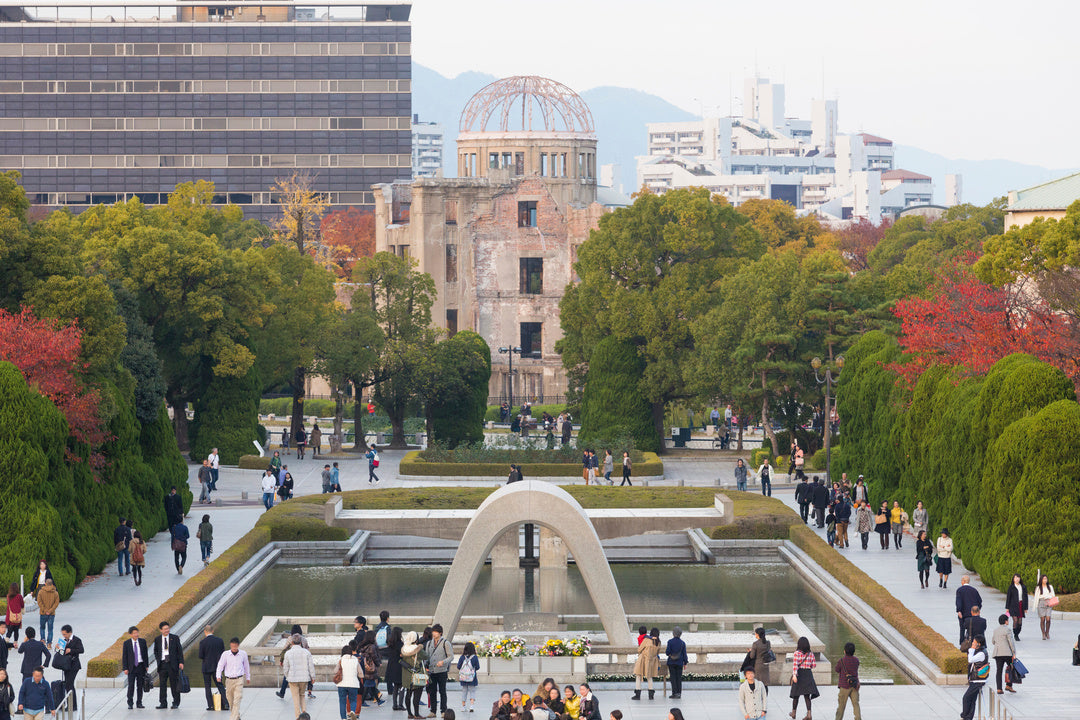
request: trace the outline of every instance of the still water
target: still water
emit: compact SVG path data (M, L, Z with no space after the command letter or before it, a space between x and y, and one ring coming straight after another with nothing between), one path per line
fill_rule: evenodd
M627 614L748 613L769 614L796 613L825 644L827 657L833 661L842 655L844 642L855 642L864 678L890 679L899 684L908 682L903 674L811 592L793 570L783 563L715 566L676 564L615 564L611 566ZM412 615L429 616L434 612L449 566L420 567L416 566L298 567L280 566L272 568L234 605L218 624L219 637L244 636L266 615L363 615L375 619L382 608L397 616ZM538 571L499 571L494 578L490 566L482 569L464 615L488 615L531 610L569 614L592 614L596 611L581 574L572 564L557 582ZM714 629L703 625L700 630Z

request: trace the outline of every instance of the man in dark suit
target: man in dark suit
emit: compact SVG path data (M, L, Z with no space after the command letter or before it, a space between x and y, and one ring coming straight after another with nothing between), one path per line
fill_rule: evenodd
M967 621L972 615L971 609L977 606L982 607L981 597L978 591L970 585L970 578L967 574L961 578L961 585L957 589L955 595L955 604L960 630L960 644L966 638Z
M63 679L65 690L72 693L71 710L77 710L77 704L74 691L76 677L81 667L80 655L85 651L80 637L73 635L73 628L66 623L61 629L63 649L59 650L59 643L57 652L71 658L70 665L63 670Z
M799 508L800 516L805 524L808 522L809 512L809 508L812 501L812 489L806 477L802 477L796 487L795 492L795 498Z
M179 674L183 667L183 649L179 638L170 633L170 625L166 620L158 624L161 634L155 639L153 650L159 674L159 704L156 709L165 709L167 705L167 686L171 686L172 694L172 709L179 708L181 694L179 683Z
M204 627L204 636L199 645L199 657L201 661L201 668L204 680L204 686L207 703L207 710L214 711L214 707L212 689L216 686L221 697L222 703L221 711L229 711L229 705L227 701L225 688L221 681L216 678L216 673L219 660L225 649L223 640L213 634L213 628L210 624Z
M174 485L169 493L164 500L164 505L167 515L168 526L171 527L183 521L184 514L182 498L177 492L176 488Z
M32 676L35 668L49 666L50 654L44 643L36 639L36 630L32 627L27 627L25 631L25 640L18 646L18 653L24 656L21 663L21 673L24 681Z
M149 656L146 641L139 637L139 629L134 625L129 630L130 640L124 643L122 655L122 669L127 678L127 703L128 709L133 709L133 699L137 696L137 707L143 709L143 680L147 673Z

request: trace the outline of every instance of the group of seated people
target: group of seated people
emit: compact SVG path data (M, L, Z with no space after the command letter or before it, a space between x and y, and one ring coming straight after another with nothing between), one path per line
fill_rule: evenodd
M567 685L562 691L552 678L547 678L530 697L520 689L504 690L499 699L492 705L491 720L597 720L582 712L582 698L573 685ZM588 705L584 710L588 713Z

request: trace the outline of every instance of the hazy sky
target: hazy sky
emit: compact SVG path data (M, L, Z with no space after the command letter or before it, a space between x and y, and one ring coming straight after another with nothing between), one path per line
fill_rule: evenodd
M1075 142L1080 54L1074 35L1080 18L1080 2L1065 0L1023 2L994 0L911 0L907 2L750 0L668 0L662 3L621 0L413 0L413 59L449 77L474 69L496 75L537 74L552 77L580 91L606 84L648 91L697 114L728 115L732 88L738 112L743 77L755 72L786 84L787 115L809 118L810 99L823 96L839 99L840 131L866 131L953 158L1014 160L1056 168L1080 166L1080 143Z

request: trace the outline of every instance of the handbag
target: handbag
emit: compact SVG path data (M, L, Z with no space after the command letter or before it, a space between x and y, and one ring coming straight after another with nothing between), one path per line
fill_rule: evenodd
M880 514L875 516L875 523L880 525L887 522L887 516L884 514Z
M1072 651L1072 666L1080 666L1080 649L1074 648Z
M124 551L125 547L125 544L123 540L121 540L115 544L114 549L116 552L120 552Z
M15 613L9 613L9 619L8 624L21 624L23 616L23 612L19 611L21 612Z
M1012 668L1016 676L1020 678L1026 677L1029 671L1023 663L1018 659L1014 659L1011 664L1011 668Z
M332 682L335 684L340 684L343 680L343 670L342 665L340 659L336 666L335 672L332 677Z
M182 553L187 551L187 542L178 538L173 538L171 544L171 548L174 552L178 552Z
M1060 601L1059 597L1055 596L1054 597L1048 598L1045 602L1048 607L1056 607Z
M141 680L142 689L144 693L150 693L153 689L153 683L151 679L148 674L143 674Z
M179 681L180 693L182 694L191 693L191 687L190 682L186 674L183 670L179 670Z
M54 653L52 660L52 667L59 670L66 672L72 669L72 656L60 653Z
M969 651L973 642L972 629L973 621L969 617L965 634L965 638L960 645L960 650L965 653Z
M767 648L763 654L763 662L767 664L772 663L776 661L776 656L772 649L771 650L771 644Z

